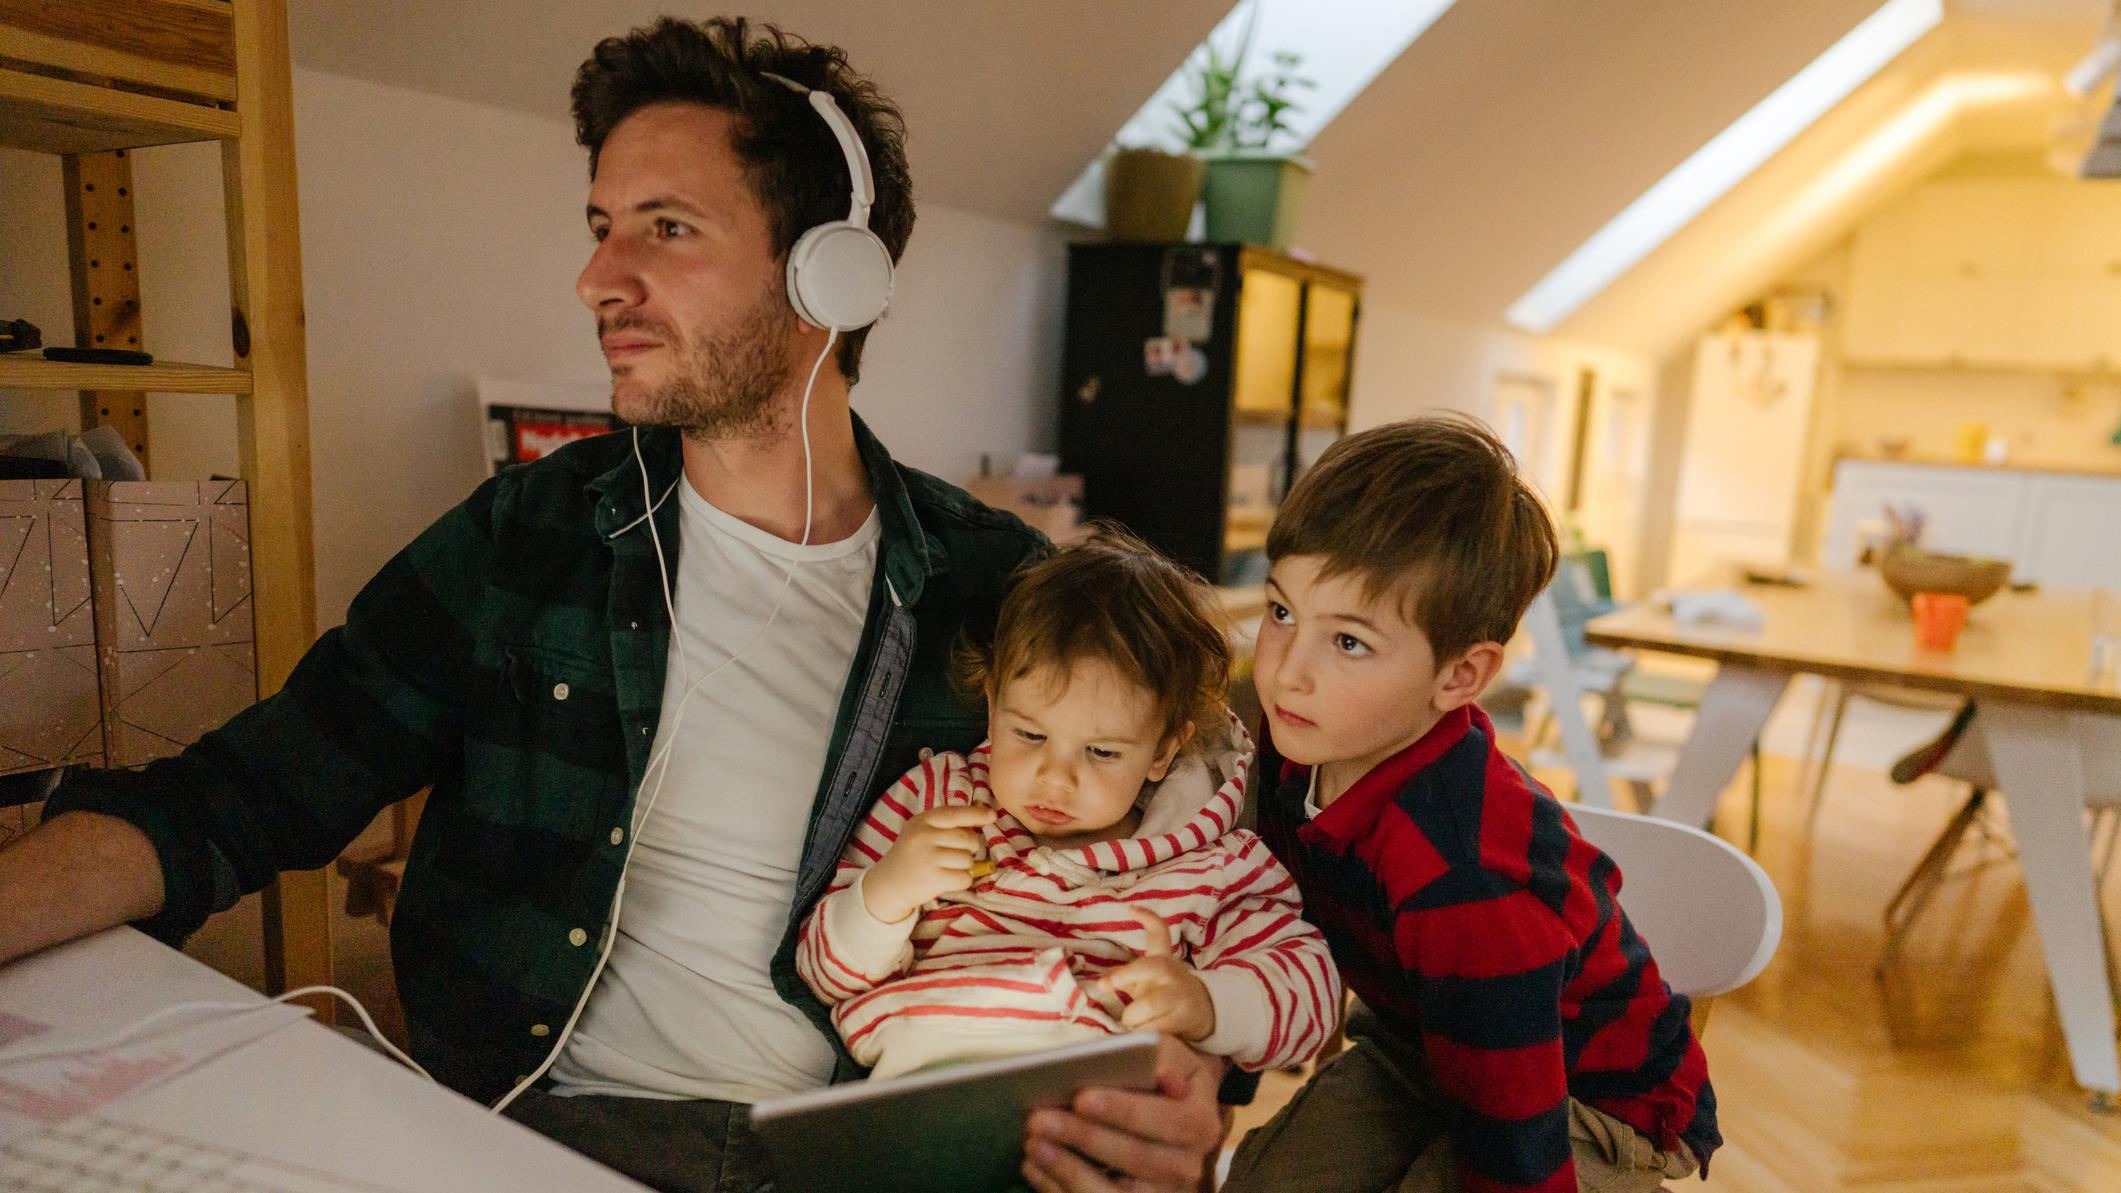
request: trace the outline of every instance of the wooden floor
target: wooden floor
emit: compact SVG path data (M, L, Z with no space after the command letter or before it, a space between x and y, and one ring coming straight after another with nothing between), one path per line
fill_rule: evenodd
M1768 758L1760 858L1786 900L1786 935L1776 959L1752 986L1716 1001L1705 1039L1727 1144L1713 1159L1711 1180L1676 1187L1722 1193L1810 1193L1841 1189L1883 1193L2121 1192L2121 1117L2094 1112L2072 1084L2016 863L2005 860L1945 889L1910 939L1899 964L1881 978L1873 972L1882 946L1881 911L1897 884L1957 805L1961 792L1940 779L1899 789L1872 768L1837 767L1815 834L1806 836L1792 760ZM371 1006L391 1033L400 1035L384 934L373 922L341 920L337 941L341 982ZM256 913L249 905L218 919L195 939L190 951L256 983ZM1293 1084L1275 1077L1243 1123L1257 1122ZM1744 811L1735 790L1725 806L1726 836L1740 836ZM2121 926L2121 874L2104 893L2110 921Z

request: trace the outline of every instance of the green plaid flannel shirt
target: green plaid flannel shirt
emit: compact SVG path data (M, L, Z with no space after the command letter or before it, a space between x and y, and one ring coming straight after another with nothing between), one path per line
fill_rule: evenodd
M181 753L134 772L76 771L53 797L45 815L85 809L124 818L146 832L163 865L165 907L138 927L173 943L281 871L325 866L387 805L431 785L391 930L393 960L413 1054L441 1081L480 1101L496 1098L540 1062L553 1041L532 1027L564 1024L591 975L626 850L625 836L660 714L669 631L652 540L640 518L646 504L629 434L585 441L490 479L387 564L353 601L344 626L323 633L282 688ZM879 568L810 818L788 930L771 969L777 989L838 1046L825 1012L794 972L794 928L827 886L836 860L882 786L912 766L922 748L968 750L985 734L982 710L951 689L947 663L962 633L989 633L1006 575L1047 544L1021 522L892 459L857 417L855 433L881 518ZM660 428L639 436L651 492L661 495L681 474L678 433ZM678 502L666 501L654 515L675 576Z

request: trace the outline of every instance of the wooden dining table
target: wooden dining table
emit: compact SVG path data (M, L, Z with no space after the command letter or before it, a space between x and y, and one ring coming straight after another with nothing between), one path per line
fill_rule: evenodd
M2121 692L2112 673L2095 673L2092 646L2093 593L2088 590L2047 589L2003 592L1973 608L1952 651L1920 649L1908 607L1869 571L1829 571L1800 586L1741 584L1737 587L1763 614L1758 628L1678 622L1669 610L1648 604L1622 609L1589 622L1586 640L1606 648L1669 653L1713 661L1717 667L1653 815L1696 826L1707 823L1720 795L1736 776L1792 677L1803 672L1845 682L1881 682L1965 696L1978 702L1968 733L1981 734L2018 843L2020 862L2076 1079L2109 1106L2121 1086L2121 1055L2117 1055L2114 1008L2084 812L2087 802L2121 802ZM1578 782L1604 782L1598 773Z

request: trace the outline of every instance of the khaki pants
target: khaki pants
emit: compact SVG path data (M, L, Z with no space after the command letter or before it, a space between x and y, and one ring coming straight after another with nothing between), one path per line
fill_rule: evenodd
M1329 1061L1277 1116L1244 1138L1233 1159L1224 1193L1457 1193L1462 1188L1440 1110L1441 1099L1418 1046L1400 1037L1358 1006L1349 1021L1349 1049ZM1665 1181L1693 1175L1698 1165L1685 1149L1662 1152L1623 1121L1570 1098L1570 1141L1580 1193L1651 1193Z

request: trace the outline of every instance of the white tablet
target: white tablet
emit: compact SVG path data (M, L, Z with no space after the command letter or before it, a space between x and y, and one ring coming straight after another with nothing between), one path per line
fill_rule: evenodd
M925 1071L892 1079L852 1082L757 1103L751 1108L751 1124L774 1162L776 1193L929 1193L936 1190L993 1193L1019 1185L1026 1117L1034 1109L1068 1104L1079 1090L1092 1087L1154 1090L1158 1035L1137 1031L1055 1049Z

